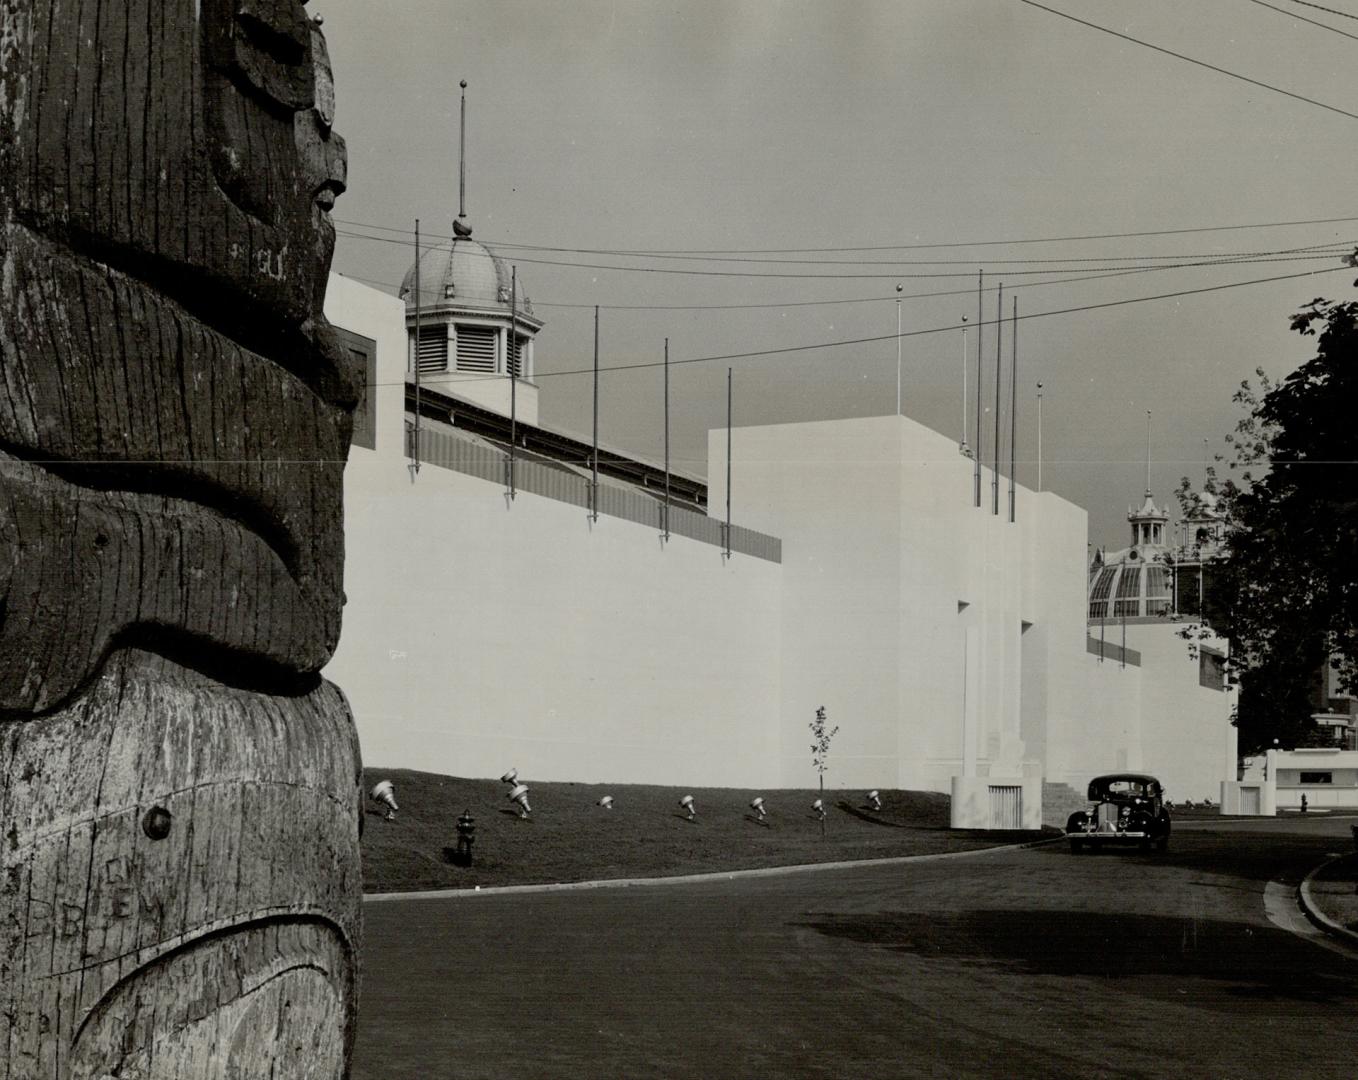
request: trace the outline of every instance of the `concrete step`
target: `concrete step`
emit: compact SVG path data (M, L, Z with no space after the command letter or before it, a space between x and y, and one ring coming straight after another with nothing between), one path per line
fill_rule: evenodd
M1042 816L1043 824L1063 829L1070 814L1077 810L1084 809L1088 804L1082 793L1071 786L1063 783L1043 782L1043 805Z

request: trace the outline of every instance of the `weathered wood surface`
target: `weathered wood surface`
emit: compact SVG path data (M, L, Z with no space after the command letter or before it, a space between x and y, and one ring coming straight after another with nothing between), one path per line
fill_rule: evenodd
M360 899L358 750L346 701L318 675L337 642L342 601L342 473L359 376L320 312L334 238L327 211L344 185L344 143L330 131L335 106L323 38L298 0L0 0L0 847L0 1079L345 1076L354 1025Z

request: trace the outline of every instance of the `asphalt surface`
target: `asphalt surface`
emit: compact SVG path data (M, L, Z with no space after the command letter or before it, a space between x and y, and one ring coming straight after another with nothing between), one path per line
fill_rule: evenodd
M1112 851L1073 856L1063 844L928 862L637 888L468 896L368 904L359 1032L354 1072L357 1080L483 1077L509 1078L1034 1077L1350 1078L1358 1074L1358 958L1309 931L1290 898L1299 879L1329 854L1351 846L1347 821L1319 819L1178 823L1168 852Z

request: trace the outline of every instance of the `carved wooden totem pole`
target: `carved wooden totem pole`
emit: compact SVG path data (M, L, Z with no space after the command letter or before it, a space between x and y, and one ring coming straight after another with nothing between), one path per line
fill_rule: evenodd
M0 875L0 1079L334 1077L346 1075L354 1027L361 888L358 845L359 757L352 719L341 693L318 676L337 640L342 599L342 480L358 377L321 313L334 236L328 212L345 179L344 143L331 130L333 99L325 42L299 0L0 0Z

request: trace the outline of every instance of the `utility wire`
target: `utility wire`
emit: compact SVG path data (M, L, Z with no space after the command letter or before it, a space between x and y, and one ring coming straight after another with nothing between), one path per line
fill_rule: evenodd
M660 255L696 255L845 253L859 251L918 250L981 247L1131 238L1345 223L1358 221L1358 217L1334 217L1328 218L1109 233L974 241L822 248L776 249L624 249L617 253L635 256ZM605 249L593 249L520 244L496 241L487 244L497 249L540 251L558 253L589 254L614 253ZM339 224L413 236L412 230L335 218L335 223ZM451 235L424 234L439 240L455 239Z
M973 270L957 271L890 273L853 273L833 274L705 270L659 267L639 267L544 259L516 256L517 263L610 271L639 274L658 274L756 279L809 280L887 280L971 277ZM1336 252L1330 251L1326 253L1262 258L1211 257L1195 261L1159 264L1172 269L1222 265L1329 258ZM1128 269L1120 266L1096 267L1061 266L1048 269L1024 270L1006 269L1006 276L1030 276L1042 274L1058 274L1072 270ZM351 238L410 247L408 241L337 230L338 234Z
M898 337L907 338L954 332L963 326L996 325L999 321L1011 323L1012 319L985 320L980 323L958 323L891 334L684 359L669 359L670 365L694 364L769 356L891 341ZM1351 267L1341 266L1183 290L1146 296L1135 297L1025 314L1018 317L1019 322L1221 291L1253 285L1298 279L1342 270L1353 272ZM629 371L662 367L661 360L600 367L600 371ZM590 367L547 372L535 372L534 380L554 377L593 374L594 368ZM457 380L458 386L468 382L497 381L505 376L487 376L483 378L468 378L464 375ZM391 386L404 384L397 382L368 384L372 386ZM444 380L424 380L431 385Z
M871 303L897 299L906 300L964 295L969 296L976 295L973 288L934 291L902 295L893 293L885 295L803 301L779 301L760 303L716 304L605 304L532 301L534 307L592 310L596 306L606 310L742 310L773 309ZM1100 280L1169 269L1161 266L1150 266L1032 282L1011 286L1012 290ZM397 291L402 287L391 282L335 271L339 276ZM421 296L437 297L438 289L421 289ZM992 287L984 291L994 292L996 288Z
M728 304L681 304L663 305L570 303L533 300L534 307L592 310L596 306L606 310L659 310L663 311L714 310L756 310L871 303L900 299L905 300L975 295L977 290L969 287L900 295L894 294L823 300ZM1120 269L1069 277L1027 282L1009 286L1012 291L1066 284L1089 282L1167 270L1176 268L1157 265L1130 269ZM398 291L400 286L392 282L362 277L337 271L343 277ZM421 289L421 295L436 298L438 289ZM988 293L997 292L996 285L982 290Z
M1358 16L1347 12L1337 10L1303 0L1292 0L1292 2L1307 7L1319 10L1335 15L1352 19L1358 19Z
M978 264L976 259L868 260L793 259L683 254L660 254L640 255L624 250L597 249L590 253L617 257L688 261L710 263L731 263L769 265L871 266L897 267L908 266L940 266L961 265L973 268ZM1163 254L1076 256L1040 258L986 258L985 266L1097 263L1101 262L1130 263L1154 260L1218 259L1290 254L1335 249L1336 243L1343 247L1344 241L1331 241L1299 247L1265 250ZM515 250L556 250L532 248L526 245L499 245L488 242L487 246L494 252L510 246ZM379 242L394 242L388 237L368 237ZM357 237L363 234L345 231L343 235Z
M1248 0L1248 2L1270 9L1287 17L1298 20L1343 36L1352 40L1358 41L1358 36L1344 31L1319 21L1311 19L1291 11L1276 6L1263 0Z
M1031 0L1019 0L1019 2L1079 24L1111 35L1218 73L1285 96L1357 120L1358 114L1316 100L1173 51L1074 16Z

